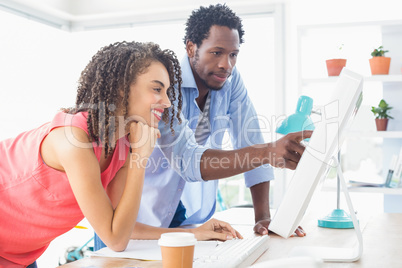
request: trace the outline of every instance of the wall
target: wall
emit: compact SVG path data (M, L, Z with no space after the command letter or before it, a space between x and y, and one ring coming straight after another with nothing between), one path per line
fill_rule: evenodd
M382 1L366 0L339 0L335 1L309 0L289 0L286 6L286 54L286 70L285 74L287 83L285 87L287 99L286 106L286 112L289 113L293 112L294 106L297 100L298 84L298 67L297 28L304 25L322 25L334 23L368 22L370 21L401 20L400 5L400 0L386 0Z

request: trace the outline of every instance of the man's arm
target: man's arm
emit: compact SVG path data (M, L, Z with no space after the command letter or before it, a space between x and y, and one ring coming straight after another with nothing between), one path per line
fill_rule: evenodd
M264 182L250 187L250 189L254 206L255 220L254 232L258 233L262 235L268 234L268 227L271 221L270 209L269 202L269 197L270 181ZM306 235L305 231L300 226L295 230L296 236L302 237Z
M262 235L268 234L268 227L270 223L271 219L269 202L269 198L270 180L250 187L250 189L254 206L255 222L254 231Z
M262 235L268 234L268 227L271 221L270 209L269 202L269 197L270 181L264 182L250 187L250 189L254 206L255 220L254 232L258 233ZM297 236L302 237L306 235L306 234L300 225L295 231Z
M260 145L252 146L236 150L229 151L225 151L209 149L205 151L201 159L201 173L204 180L211 180L223 178L239 174L251 170L264 164L270 164L275 167L295 169L305 149L305 147L300 143L303 139L311 137L313 131L303 131L301 132L291 133L283 137L276 142ZM271 219L269 201L269 196L270 182L266 181L250 187L253 202L255 217L255 222L254 231L262 235L268 234L268 229ZM299 226L295 231L298 236L305 236L304 230Z
M235 150L228 150L230 151L211 149L207 149L203 154L201 158L200 169L203 180L212 180L224 178L232 176L249 171L265 164L269 164L274 167L293 169L295 169L306 147L300 143L303 139L311 137L313 131L302 131L300 132L290 133L275 142L265 144L255 145Z

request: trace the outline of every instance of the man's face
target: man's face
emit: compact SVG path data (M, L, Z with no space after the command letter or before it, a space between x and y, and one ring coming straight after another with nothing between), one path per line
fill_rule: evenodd
M202 44L199 47L191 42L188 42L187 47L187 51L190 61L191 66L198 88L205 86L209 89L218 90L222 88L227 79L231 74L232 70L236 64L237 56L239 52L240 43L238 31L235 29L230 29L225 26L221 26L213 25L210 30L209 37L203 40Z

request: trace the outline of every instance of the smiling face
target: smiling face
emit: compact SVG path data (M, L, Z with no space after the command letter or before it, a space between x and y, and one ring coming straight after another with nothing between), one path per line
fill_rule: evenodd
M135 82L130 87L130 91L128 101L128 117L141 122L145 123L151 127L158 128L158 124L161 119L164 109L170 107L171 105L170 101L167 95L167 91L170 85L169 75L167 70L163 64L154 60L143 74L138 74Z
M235 29L231 29L225 26L221 26L213 25L210 29L208 38L204 39L199 47L191 41L187 42L186 50L189 57L192 70L199 90L208 89L218 90L222 88L227 79L231 74L232 70L235 66L240 45L239 32Z

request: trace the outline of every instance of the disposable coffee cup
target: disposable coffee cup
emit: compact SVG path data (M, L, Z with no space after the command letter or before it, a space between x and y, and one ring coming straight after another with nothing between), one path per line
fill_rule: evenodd
M192 233L180 232L163 233L158 241L158 243L161 248L163 268L193 268L194 249L196 241L197 241Z

